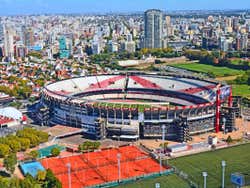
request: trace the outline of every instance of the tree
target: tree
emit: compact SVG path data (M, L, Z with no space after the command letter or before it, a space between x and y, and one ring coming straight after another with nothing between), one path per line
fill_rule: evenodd
M216 149L216 145L214 143L211 147L212 150L215 150Z
M0 187L6 188L4 187L9 188L10 186L9 187L10 183L10 182L8 178L4 178L0 177Z
M8 145L4 144L0 144L0 157L4 157L8 155L10 151L10 149Z
M36 150L34 150L30 152L29 155L32 159L37 159L39 155L39 152Z
M37 137L38 136L40 144L41 143L47 142L49 137L48 133L40 131L38 132L36 132Z
M37 187L37 183L35 179L29 174L27 174L24 180L21 181L21 187L24 188L28 188L33 187L31 188L35 187L33 188Z
M233 142L233 140L230 135L229 135L226 140L227 143L229 144Z
M48 137L49 137L48 133L47 133L40 131L30 128L25 128L25 129L17 131L16 135L19 137L26 138L27 138L31 141L30 142L31 147L35 147L36 146L40 143L42 143L48 141Z
M40 182L44 181L46 178L46 171L41 171L40 169L37 173L37 180Z
M18 138L18 140L21 145L21 150L24 151L28 149L29 147L30 149L30 140L27 138Z
M8 172L9 171L12 175L15 169L15 165L17 164L17 160L16 153L11 153L10 155L4 158L4 166Z
M85 141L84 143L79 145L78 147L79 151L81 151L82 152L92 150L90 151L97 149L101 146L101 143L99 142L95 142Z
M165 150L165 148L166 150L168 146L168 142L163 142L165 143L161 143L160 146L161 147Z
M60 149L59 149L56 147L51 150L51 154L54 158L55 157L60 155Z
M9 145L9 146L13 152L17 152L21 150L21 144L17 141L13 139L12 140L11 138L7 140L6 144Z
M46 177L45 182L46 180L47 184L46 188L62 188L62 185L60 181L54 176L53 172L49 169L48 169L46 173Z
M18 188L20 184L20 180L18 178L14 177L15 178L11 178L9 182L9 187L13 188L11 187L15 188Z

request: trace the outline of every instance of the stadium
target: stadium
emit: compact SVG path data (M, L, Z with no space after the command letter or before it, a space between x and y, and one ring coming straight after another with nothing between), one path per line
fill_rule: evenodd
M43 124L58 124L80 128L82 129L85 135L95 139L109 138L130 140L142 138L161 138L163 134L166 139L180 141L187 141L193 135L211 131L217 132L221 129L220 116L220 107L226 104L230 105L232 96L232 92L230 86L218 82L214 80L206 79L189 75L178 75L170 73L152 73L130 72L120 72L112 74L95 75L69 79L60 81L46 85L41 92L41 99L39 105L39 112L37 116Z

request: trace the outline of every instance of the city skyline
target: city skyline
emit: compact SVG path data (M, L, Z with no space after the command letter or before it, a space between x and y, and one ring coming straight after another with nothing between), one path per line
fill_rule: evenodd
M135 0L126 2L119 0L105 0L101 1L95 0L90 1L82 0L74 0L73 2L68 0L52 0L54 1L46 0L33 0L35 1L27 0L0 0L2 10L0 15L12 15L35 14L44 14L46 13L51 14L55 13L58 14L63 13L67 14L74 13L99 13L122 12L142 12L148 9L154 8L155 9L160 9L164 11L183 10L217 10L240 9L250 9L250 2L247 0L238 0L236 5L235 0L218 0L220 1L212 0L208 1L208 0L201 1L193 0L185 1L187 0L157 0L153 1L151 0L146 2L141 0Z

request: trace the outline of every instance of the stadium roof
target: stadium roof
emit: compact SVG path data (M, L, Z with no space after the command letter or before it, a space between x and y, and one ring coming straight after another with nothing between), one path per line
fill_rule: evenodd
M22 117L22 113L18 110L12 107L8 107L0 109L0 115L6 117L11 118L17 120L21 120L23 116Z

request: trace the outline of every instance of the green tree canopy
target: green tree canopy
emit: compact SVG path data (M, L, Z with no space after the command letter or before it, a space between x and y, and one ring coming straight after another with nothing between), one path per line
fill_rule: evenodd
M10 151L10 149L8 145L4 144L0 144L0 157L4 157L8 155Z
M17 160L16 153L10 153L9 155L4 158L4 166L6 169L7 170L8 170L12 175L15 169L15 165L17 164Z
M60 149L56 147L51 150L51 154L54 158L55 157L60 155Z
M37 159L39 155L39 152L36 150L34 150L30 152L29 155L32 159Z

